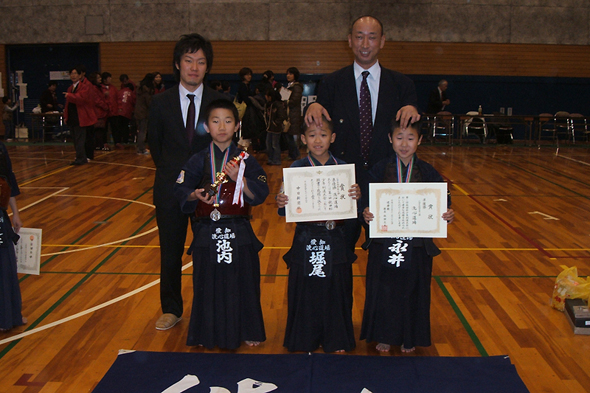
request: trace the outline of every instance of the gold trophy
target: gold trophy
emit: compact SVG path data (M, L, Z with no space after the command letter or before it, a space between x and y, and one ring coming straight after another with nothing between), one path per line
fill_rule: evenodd
M226 172L222 170L221 172L217 172L215 180L210 186L208 193L211 196L215 196L219 191L220 186L225 183L229 180ZM236 163L236 164L247 157L247 152L243 151L237 156L230 159Z
M219 193L219 189L221 185L229 181L227 173L223 169L221 172L217 172L214 182L210 186L209 190L207 192L210 196L214 196ZM210 214L210 218L214 221L218 221L221 217L221 213L217 208L219 207L219 203L217 201L214 205L214 210ZM248 156L246 152L242 151L239 155L231 159L236 163L238 163L244 159Z

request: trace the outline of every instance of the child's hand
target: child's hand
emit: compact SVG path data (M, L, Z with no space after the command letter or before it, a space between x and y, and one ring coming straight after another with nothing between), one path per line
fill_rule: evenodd
M363 217L366 223L369 224L369 222L373 220L374 216L373 213L370 212L368 207L366 207L363 212Z
M288 202L288 196L282 193L278 193L276 197L276 200L278 208L284 208Z
M234 160L229 160L231 161L227 162L223 170L234 182L237 180L237 176L239 171L239 163L238 163Z
M454 210L452 209L448 209L447 212L443 213L442 218L449 223L453 222L454 218Z
M189 195L187 199L187 201L191 201L198 200L207 204L213 204L215 198L207 193L204 193L205 190L202 187L201 189L197 189L190 194Z
M353 198L352 199L356 200L360 199L361 195L360 186L359 188L358 184L353 184L349 190L348 191L348 195Z

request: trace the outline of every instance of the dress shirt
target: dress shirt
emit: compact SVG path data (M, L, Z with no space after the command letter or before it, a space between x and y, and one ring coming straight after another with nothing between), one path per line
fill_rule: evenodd
M441 87L437 87L439 94L439 96L442 103L443 100L443 93L440 88ZM443 111L445 107L444 103L441 108L441 111Z
M370 73L367 78L367 82L371 96L371 104L373 125L375 123L375 119L377 107L378 99L381 70L378 60L375 64L368 69L363 68L355 62L353 64L354 73L357 93L357 102L360 102L360 87L363 79L362 72L367 70Z
M195 124L194 129L197 130L197 125L200 113L200 109L202 100L203 90L203 84L201 84L196 90L192 92L187 90L182 84L179 84L179 94L182 113L183 118L183 122L186 128L186 123L188 112L188 108L190 103L190 99L186 96L189 94L194 94L195 112Z

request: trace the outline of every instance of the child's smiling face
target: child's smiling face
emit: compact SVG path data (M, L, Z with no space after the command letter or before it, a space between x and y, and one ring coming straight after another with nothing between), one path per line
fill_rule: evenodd
M317 159L326 155L329 149L331 144L335 141L336 134L326 127L320 128L312 123L302 136L302 142L307 145L308 148L313 157Z
M397 155L404 164L408 165L412 157L417 150L418 145L421 143L421 137L416 129L412 127L408 127L404 129L400 128L395 128L390 138L393 148Z

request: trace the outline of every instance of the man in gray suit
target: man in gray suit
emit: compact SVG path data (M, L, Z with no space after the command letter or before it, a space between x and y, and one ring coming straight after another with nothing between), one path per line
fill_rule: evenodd
M361 16L353 22L348 39L349 45L353 52L355 59L354 63L339 70L325 77L319 87L317 101L308 107L305 118L307 124L315 123L321 127L322 115L333 122L336 138L330 149L334 155L350 164L355 164L356 178L359 185L368 178L367 171L376 163L393 153L388 137L393 118L400 120L405 127L410 121L414 123L421 118L417 110L417 97L414 84L409 78L398 72L381 67L378 61L379 52L385 46L385 37L382 23L373 16ZM356 222L345 227L348 242L353 249L360 234L360 224ZM361 116L362 106L362 84L368 87L368 116ZM368 135L362 135L361 117L369 118Z
M179 84L153 97L148 120L148 135L151 154L156 166L156 173L153 191L160 242L161 270L160 297L163 314L156 322L156 330L168 330L180 321L183 311L183 304L181 292L181 270L189 216L183 213L173 193L174 184L183 166L192 155L208 146L211 140L203 127L203 118L204 110L211 101L227 97L204 85L203 80L212 67L213 53L211 42L198 34L183 35L174 48L173 63L174 74Z

